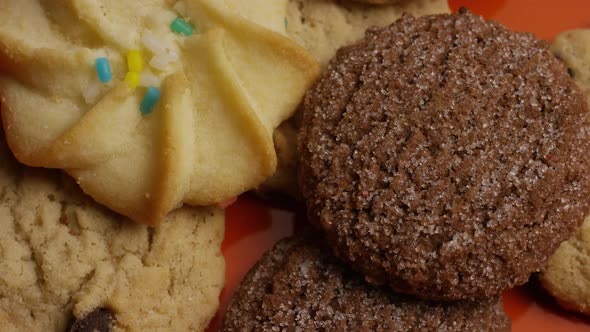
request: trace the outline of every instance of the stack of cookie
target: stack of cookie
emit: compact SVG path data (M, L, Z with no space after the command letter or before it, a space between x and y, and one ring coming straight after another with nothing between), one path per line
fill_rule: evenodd
M221 253L224 225L223 207L236 196L259 185L276 170L276 157L272 137L273 130L294 112L303 95L316 79L320 68L310 53L287 35L284 22L288 0L260 0L114 1L110 0L16 1L0 1L0 87L2 126L0 133L0 252L0 331L204 331L217 310L226 267ZM32 166L64 170L70 177L58 172L28 168Z
M502 309L500 295L503 290L526 282L532 273L540 271L561 243L571 237L590 210L590 179L586 175L590 167L590 126L586 121L588 109L585 98L568 73L567 67L553 55L545 43L528 34L512 32L495 22L488 22L464 9L453 15L406 16L386 28L370 29L363 40L339 50L315 86L307 92L302 105L301 127L298 136L299 184L314 231L280 242L253 268L235 294L224 321L224 330L232 330L501 331L510 330L510 323Z
M224 330L285 330L502 331L511 329L499 293L522 282L543 267L560 242L571 236L589 210L590 135L584 97L561 64L541 42L464 11L449 16L446 0L352 0L192 0L116 1L112 0L0 1L0 226L0 331L203 331L218 309L225 269L221 248L225 206L243 192L261 187L272 190L288 187L297 196L291 171L298 166L299 184L314 229L281 242L254 267L236 293L224 320ZM548 269L542 280L548 285L555 285L553 274ZM299 150L292 148L298 134Z

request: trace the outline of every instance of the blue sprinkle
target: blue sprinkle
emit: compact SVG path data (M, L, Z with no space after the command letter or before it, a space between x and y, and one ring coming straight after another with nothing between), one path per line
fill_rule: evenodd
M288 20L286 16L284 19L284 24L286 30L288 27Z
M112 77L109 60L107 58L101 57L103 58L97 58L95 63L95 67L100 81L103 83L107 83L111 81Z
M151 113L153 109L153 108L158 101L160 97L160 90L152 86L150 86L147 90L145 95L141 103L140 108L141 112L143 115L147 115Z

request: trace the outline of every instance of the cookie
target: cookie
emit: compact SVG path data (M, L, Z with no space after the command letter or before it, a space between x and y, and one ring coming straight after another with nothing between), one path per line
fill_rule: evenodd
M377 5L394 3L400 1L398 0L353 0L355 1L363 3L373 4L377 4Z
M213 0L168 1L68 0L54 1L24 0L0 2L0 68L5 70L0 79L3 124L9 145L19 161L32 166L63 169L73 177L83 190L103 205L140 223L156 225L171 211L184 204L201 206L220 203L258 186L276 171L276 157L272 137L274 129L294 112L304 93L318 76L319 66L310 54L286 35L284 21L288 0L219 1Z
M512 32L500 25L463 10L456 14L415 17L407 16L385 29L372 29L360 43L340 50L317 84L305 97L300 145L299 179L311 221L324 231L334 251L375 284L388 284L397 291L428 299L450 300L490 296L527 281L531 273L540 270L562 241L570 237L589 211L590 177L585 176L590 170L590 127L585 121L587 106L584 97L569 76L565 67L550 51L545 43L528 34Z
M588 217L582 226L572 238L562 243L556 252L549 260L547 265L538 276L542 286L555 298L560 305L566 309L590 315L590 266L589 262L590 258L590 217Z
M0 325L3 331L68 331L71 323L74 331L138 331L157 330L184 331L203 331L216 312L219 303L218 298L224 283L225 265L221 250L224 228L224 215L221 209L183 208L171 213L159 227L151 228L136 224L103 208L81 193L77 186L69 178L55 171L33 169L21 166L14 161L2 139L0 139L0 267Z
M500 296L478 301L462 301L446 303L425 302L402 295L395 294L385 288L372 287L330 255L318 244L320 240L314 236L303 235L281 241L259 261L247 275L234 295L224 319L222 331L272 331L276 330L327 331L510 331L510 322L503 309Z
M557 36L552 43L551 48L555 55L563 61L568 67L569 73L580 88L587 96L590 95L590 71L588 63L590 60L590 30L585 29L567 31Z
M447 0L426 0L398 1L393 4L378 6L371 6L352 3L348 1L316 0L290 0L287 15L287 33L310 51L321 64L323 69L335 54L337 49L357 41L363 37L367 28L375 26L385 26L390 24L401 17L403 13L408 13L416 16L437 13L450 13ZM300 197L296 179L297 145L294 133L299 129L298 114L279 126L274 134L274 141L277 152L277 169L274 175L264 183L260 189L261 193L278 192L296 198Z
M446 13L450 12L447 1L443 0L424 0L402 1L393 4L382 6L377 6L347 1L319 0L289 0L287 15L287 33L296 41L306 48L319 62L323 68L340 47L354 43L363 37L367 29L376 26L382 27L390 24L400 17L405 13L410 13L415 16L438 13Z
M538 276L542 286L565 308L585 314L590 316L590 272L589 268L590 254L590 217L587 217L583 225L572 238L562 243L543 270ZM590 58L590 30L575 30L562 33L553 41L552 51L565 62L574 80L581 89L589 96L590 92L590 72L588 65Z

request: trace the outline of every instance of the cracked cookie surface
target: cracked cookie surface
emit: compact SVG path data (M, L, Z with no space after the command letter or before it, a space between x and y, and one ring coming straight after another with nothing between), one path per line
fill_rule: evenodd
M0 143L0 268L0 325L3 331L65 331L72 320L81 319L98 308L108 309L113 315L112 331L179 330L203 330L217 310L219 294L224 284L224 262L220 248L224 230L224 215L222 210L183 208L170 214L160 226L152 229L132 222L103 208L84 195L68 177L58 172L27 168L15 162L2 139Z

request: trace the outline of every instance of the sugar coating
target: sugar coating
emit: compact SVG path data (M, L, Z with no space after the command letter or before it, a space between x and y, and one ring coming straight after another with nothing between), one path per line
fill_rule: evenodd
M324 230L336 254L345 259L375 284L387 283L398 291L430 299L463 299L499 294L503 289L524 283L532 272L538 271L561 242L569 237L588 211L589 203L590 131L584 119L587 109L583 96L568 75L565 66L552 55L545 44L529 34L515 33L463 10L459 14L403 18L386 29L374 29L358 44L340 50L314 88L308 92L304 102L303 128L299 138L300 165L299 176L310 219Z
M510 322L504 313L500 296L480 301L462 301L447 303L424 302L407 296L394 294L386 288L369 286L355 273L331 256L319 244L321 240L314 236L305 235L284 240L275 246L249 273L234 296L224 320L223 331L415 331L510 331Z

